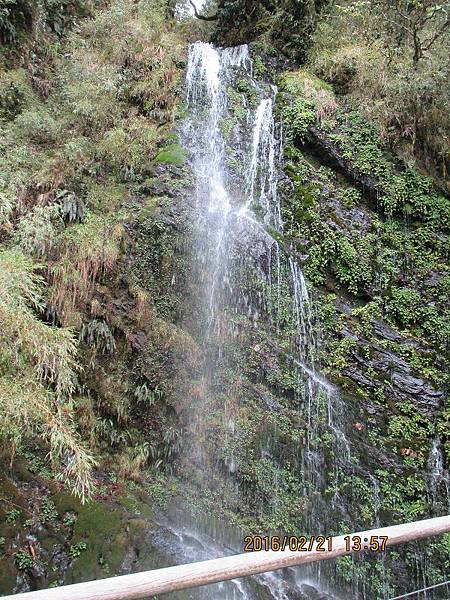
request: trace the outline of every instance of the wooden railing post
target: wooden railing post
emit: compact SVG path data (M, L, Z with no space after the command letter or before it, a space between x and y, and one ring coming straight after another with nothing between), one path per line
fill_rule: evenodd
M320 552L316 550L303 552L297 551L263 551L229 556L221 558L110 578L3 597L2 600L137 600L154 595L186 589L218 582L323 560L327 560L350 553L343 535L332 538L331 550ZM355 533L349 535L369 539L373 536L387 536L386 547L441 534L450 531L450 515L436 518Z

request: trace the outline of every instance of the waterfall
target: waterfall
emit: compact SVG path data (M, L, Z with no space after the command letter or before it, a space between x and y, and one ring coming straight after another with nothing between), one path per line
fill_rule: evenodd
M317 337L314 331L313 312L307 286L299 264L285 252L279 240L283 233L281 203L278 194L278 181L282 166L281 132L273 116L277 87L258 83L252 77L252 64L247 46L219 50L208 43L198 42L190 46L186 79L186 96L188 115L181 132L182 143L189 152L195 183L192 261L196 286L192 304L197 317L192 324L193 331L203 350L201 393L190 409L188 439L185 450L185 463L202 486L216 488L221 477L238 498L241 491L237 482L240 466L232 449L237 429L235 416L239 409L239 398L233 400L224 383L217 380L218 367L230 360L226 344L237 336L233 315L243 315L256 327L263 320L279 332L288 332L290 348L283 351L296 376L296 402L300 413L306 415L305 447L299 447L296 468L303 487L297 491L308 499L309 509L299 521L304 529L312 534L330 531L333 520L322 496L326 485L326 466L321 437L326 429L331 434L333 463L330 479L337 487L333 503L339 513L338 477L341 469L350 463L351 451L344 427L345 420L344 405L334 387L318 372L315 360ZM295 591L297 598L309 598L308 585L318 586L320 567L304 571L304 576L269 574L260 576L242 584L233 582L198 592L195 598L289 599ZM171 546L184 562L229 552L226 525L209 516L200 528L191 522L178 527ZM234 96L241 117L228 128L228 138L225 125L230 118L230 89L237 77L244 75L255 100L249 103L243 94ZM232 450L220 449L211 437L210 420L217 414L222 414L224 438ZM261 455L271 457L274 450L269 436L261 441ZM273 506L277 507L278 481L276 473L273 482ZM322 591L322 598L336 597ZM326 586L326 576L320 580Z

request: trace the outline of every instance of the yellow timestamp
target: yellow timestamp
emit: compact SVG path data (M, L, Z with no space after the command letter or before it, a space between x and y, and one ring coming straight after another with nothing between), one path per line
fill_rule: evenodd
M348 552L355 552L359 551L368 550L374 552L381 552L385 551L386 545L388 541L388 536L378 536L362 537L358 535L348 535L344 536L345 550Z
M331 552L335 549L334 544L337 539L330 536L319 535L303 536L277 536L249 535L244 538L244 551L249 552L272 551L283 551L288 550L292 552ZM345 552L352 552L366 551L375 552L384 552L389 539L388 536L377 536L363 537L359 535L347 535L343 538ZM342 549L342 544L337 545Z
M289 550L293 552L303 552L312 551L321 552L332 551L333 543L333 538L330 536L317 535L317 536L268 536L255 535L244 537L244 552L272 551L280 551Z

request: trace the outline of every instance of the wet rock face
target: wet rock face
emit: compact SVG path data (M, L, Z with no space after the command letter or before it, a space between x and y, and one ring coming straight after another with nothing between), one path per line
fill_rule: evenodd
M356 348L351 349L351 355L354 360L341 373L352 380L355 384L364 386L373 391L380 388L386 382L390 384L389 397L395 402L410 402L422 413L431 419L437 415L444 399L444 391L435 389L423 379L414 376L414 372L410 364L392 352L372 342L353 335L348 330L343 333L356 342ZM370 345L370 357L364 356L357 350L366 345ZM386 339L398 338L393 332L388 332L384 326L383 330L387 335ZM368 376L367 372L376 372L376 378Z
M347 325L340 330L340 335L352 342L351 356L353 361L341 371L341 375L349 378L358 386L362 386L372 391L389 384L388 396L396 403L411 403L422 413L431 419L437 416L442 408L445 393L423 377L418 377L416 371L409 361L389 349L389 342L409 348L415 353L426 356L433 352L428 347L416 339L403 335L384 321L373 317L371 327L374 334L370 339L355 332L351 319ZM350 161L345 159L336 144L318 127L310 126L306 138L306 142L301 144L302 150L308 153L312 151L319 164L330 167L345 177L345 184L354 186L364 193L362 201L355 205L347 205L336 194L336 184L330 187L325 183L320 184L321 215L324 223L336 234L337 238L346 239L352 242L360 236L368 235L373 229L373 224L378 215L370 210L377 207L377 202L382 190L379 183L375 178L362 174ZM359 298L350 305L348 293L342 283L337 281L334 274L325 282L328 289L336 294L335 306L339 313L350 316L353 309L372 299L380 293L371 283L362 283ZM423 283L424 287L437 285L440 277L432 273ZM401 272L397 274L397 281L402 284L411 286L411 281L405 280ZM370 348L370 353L360 351L364 348ZM305 247L309 245L308 240L303 240ZM287 194L286 203L290 202ZM438 360L442 365L442 358Z
M404 212L392 198L406 178L406 168L392 163L361 114L350 113L338 103L335 119L329 116L322 121L311 109L312 88L316 86L319 97L333 100L331 90L301 70L291 75L298 87L283 86L280 105L286 100L286 115L295 113L287 139L285 171L292 181L282 188L287 248L304 257L302 264L307 277L313 283L322 345L319 354L322 367L344 396L350 446L357 456L352 469L344 467L346 484L337 487L336 497L345 521L370 526L378 519L387 524L448 513L448 477L445 465L449 466L448 424L446 404L448 380L448 341L444 339L446 310L440 290L448 269L446 255L441 244L445 237L445 218L440 218L438 208L433 222L424 211L410 209L417 186L404 193ZM397 559L390 564L399 588L407 587L417 574L410 568L412 551L402 548ZM372 585L377 577L371 566L354 566L343 575L351 573L363 585ZM441 560L431 541L417 553L430 556L435 569L441 570ZM428 182L421 182L427 191L417 206L438 201ZM429 568L420 563L419 569L427 578ZM284 100L285 90L294 93Z
M376 201L379 197L381 193L381 187L376 179L362 173L357 169L353 167L351 163L343 157L336 145L321 131L316 126L309 126L307 136L307 141L315 153L321 157L321 162L337 170L360 188L372 201Z

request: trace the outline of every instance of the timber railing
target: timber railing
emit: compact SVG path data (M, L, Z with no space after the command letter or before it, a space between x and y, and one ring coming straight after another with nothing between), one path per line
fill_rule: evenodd
M170 592L191 588L294 566L308 564L316 561L327 560L355 552L354 548L355 544L350 543L347 535L335 537L325 544L325 551L311 550L312 551L274 550L253 552L154 570L42 590L5 596L0 600L136 600ZM441 517L349 534L351 540L359 538L364 548L364 540L383 537L386 547L441 534L450 531L450 515Z

